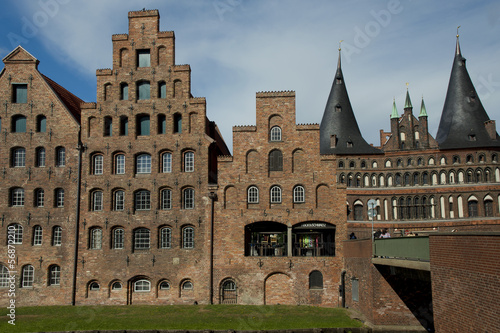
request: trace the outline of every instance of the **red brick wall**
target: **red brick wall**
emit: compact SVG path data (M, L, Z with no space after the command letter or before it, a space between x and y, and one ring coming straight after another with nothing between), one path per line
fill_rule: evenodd
M430 236L430 250L432 287L435 327L437 332L500 332L500 322L498 318L500 311L499 299L500 295L500 266L498 262L500 255L500 233L462 233L438 234Z

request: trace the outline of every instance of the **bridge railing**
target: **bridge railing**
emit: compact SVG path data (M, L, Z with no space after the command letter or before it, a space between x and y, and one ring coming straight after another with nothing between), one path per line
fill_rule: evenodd
M373 249L373 257L386 257L398 259L426 261L430 261L429 248L429 236L416 236L414 237L404 237L376 239L374 240Z

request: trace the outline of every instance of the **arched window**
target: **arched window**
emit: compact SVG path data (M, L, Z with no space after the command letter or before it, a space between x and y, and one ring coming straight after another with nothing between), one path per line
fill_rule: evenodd
M14 238L12 239L12 236L7 236L7 239L11 240L13 240L13 243L11 244L22 244L23 234L23 227L19 224L12 224L8 226L8 231L9 235L13 235Z
M163 114L159 114L157 118L157 122L158 130L157 129L158 134L165 134L166 132L166 116Z
M182 231L182 247L186 249L190 249L194 248L194 228L189 226L188 227L184 227Z
M11 131L14 133L26 133L26 117L22 115L16 115L12 117L12 124Z
M182 115L178 113L175 113L173 119L173 133L182 133Z
M494 216L493 211L493 200L489 195L488 197L484 199L484 207L485 215L486 217L490 217Z
M282 192L280 187L278 186L272 186L270 190L270 202L273 204L280 204L282 201Z
M146 190L140 190L135 193L135 202L134 204L135 210L150 210L151 208L151 204L150 191Z
M49 282L48 284L52 286L53 285L60 285L61 271L60 266L56 265L53 265L49 267Z
M190 281L186 281L182 283L181 289L184 290L193 290L194 287L192 282Z
M46 133L46 117L43 115L38 115L36 119L36 132Z
M304 203L305 201L305 191L304 187L299 185L300 186L295 186L293 190L293 197L294 203Z
M57 147L56 150L56 167L64 167L65 165L65 148L63 147Z
M281 129L279 126L275 126L271 128L270 133L270 141L280 141L282 140Z
M150 134L150 115L146 115L142 114L144 115L138 115L136 119L137 124L136 125L136 134L139 136L149 136Z
M91 228L89 231L90 236L89 245L90 249L101 249L102 247L102 229L98 228Z
M283 156L281 151L279 150L274 150L269 153L269 171L283 171Z
M94 211L102 211L103 209L103 192L99 190L97 190L92 192L92 203L91 210Z
M309 275L309 289L323 289L323 276L321 272L316 270L314 271L312 271Z
M59 226L55 226L52 231L52 246L61 246L62 242L62 228Z
M159 286L159 290L169 290L170 288L170 283L167 281L164 281L160 282Z
M151 289L151 284L148 280L142 279L137 281L134 284L134 292L149 292Z
M159 207L163 210L168 210L172 209L172 190L170 189L162 189L161 192L161 207Z
M15 167L25 167L26 159L26 153L25 148L19 147L21 148L17 148L13 149L12 154L12 166Z
M112 248L115 249L123 249L124 247L124 229L122 228L114 228L113 231L113 237Z
M162 172L165 173L171 173L172 171L172 153L168 152L166 152L162 154Z
M114 159L115 163L115 167L114 170L115 174L125 174L125 155L120 153L121 154L116 154Z
M34 206L37 207L44 207L45 198L43 189L36 189L34 195Z
M117 291L122 290L122 283L118 281L117 281L112 284L111 289L113 291Z
M237 302L237 294L236 292L237 290L235 281L231 279L227 279L222 283L221 288L221 296L220 303L223 304L236 304Z
M194 152L190 151L188 151L184 153L184 172L194 172Z
M33 229L33 240L32 244L35 246L39 246L43 244L42 243L43 230L41 226L35 226Z
M150 230L146 228L139 228L134 230L134 249L136 250L140 250L149 249L150 247Z
M23 207L24 205L24 198L25 200L24 193L24 189L19 187L18 187L11 189L11 207Z
M120 116L120 136L124 136L128 135L128 117L124 116Z
M120 86L120 99L123 100L128 100L128 84L126 83L121 83Z
M35 163L36 167L45 167L46 163L46 152L44 147L38 147L36 150L36 159Z
M100 286L99 283L94 281L89 284L89 291L98 291L100 290Z
M194 198L195 193L193 188L187 188L183 190L183 208L186 209L192 209L194 208L195 200L195 196Z
M114 193L114 200L113 207L115 211L122 211L124 210L125 192L122 190L116 190Z
M33 287L34 277L34 267L31 265L27 265L22 268L21 283L21 288L29 288Z
M247 193L247 202L250 204L255 204L259 203L259 191L257 187L256 186L252 186L248 188Z
M338 164L338 168L344 168L344 162L343 161L339 161Z
M160 242L159 247L163 249L166 249L171 248L172 244L172 229L169 227L164 227L160 229Z
M151 156L148 154L141 154L136 157L136 173L141 174L151 173Z
M101 154L94 154L92 158L92 174L97 175L102 175L103 173L103 155Z
M150 98L150 82L148 81L141 81L137 82L137 99L140 100L149 100Z
M158 98L164 99L165 97L166 99L166 82L164 81L162 81L158 83Z
M108 116L107 116L105 117L104 118L104 125L103 136L112 136L112 117Z
M354 220L361 221L363 220L363 206L362 202L358 200L354 204Z
M10 275L9 271L5 265L0 264L0 288L8 288L10 285Z
M477 217L478 215L478 202L476 198L474 197L470 197L468 203L468 209L469 217Z
M64 189L60 188L59 188L55 190L55 207L59 208L63 208L64 206L64 202L65 194Z

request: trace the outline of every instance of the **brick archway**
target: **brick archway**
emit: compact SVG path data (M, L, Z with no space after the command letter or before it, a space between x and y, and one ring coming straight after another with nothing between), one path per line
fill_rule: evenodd
M287 305L293 305L297 304L297 303L294 297L293 288L293 282L291 278L287 275L282 273L274 273L267 278L265 282L265 305L274 305L278 304Z

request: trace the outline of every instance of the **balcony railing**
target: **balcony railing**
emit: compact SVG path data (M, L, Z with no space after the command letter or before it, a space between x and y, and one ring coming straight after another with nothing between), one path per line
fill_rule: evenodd
M323 256L335 256L335 242L318 242L317 244L315 243L311 246L306 246L302 243L294 243L293 250L293 256L310 256L314 257Z
M260 243L249 243L250 252L250 256L267 256L265 257L274 256L279 256L277 257L287 256L287 247L286 243L273 243L269 244L268 242L264 242Z

